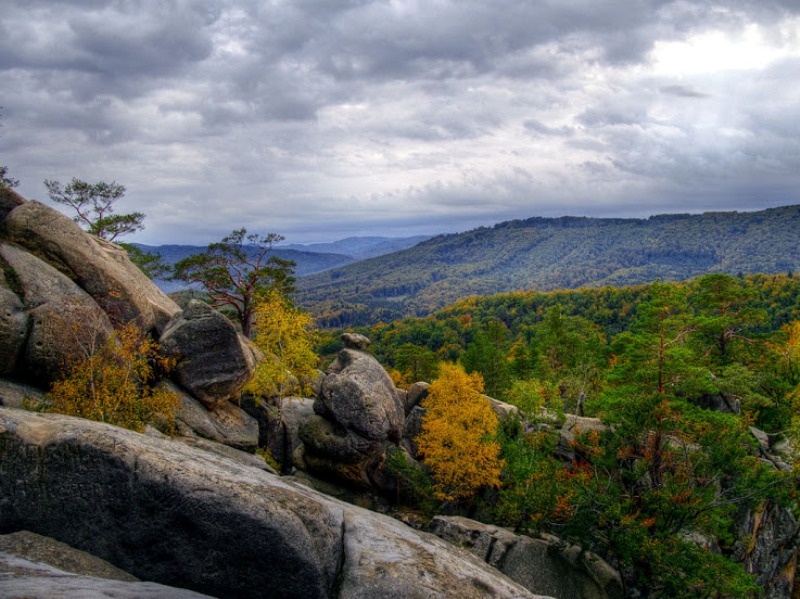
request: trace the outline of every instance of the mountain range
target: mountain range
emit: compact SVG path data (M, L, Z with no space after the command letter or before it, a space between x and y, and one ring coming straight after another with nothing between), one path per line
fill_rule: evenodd
M311 311L320 327L347 327L424 315L464 297L510 291L629 285L661 280L675 281L715 272L732 274L792 272L800 268L800 204L754 212L709 212L701 214L659 215L644 219L570 217L514 220L461 233L436 236L404 250L363 260L298 279L298 303Z
M418 236L403 238L373 237L351 237L330 243L296 244L276 246L270 255L295 262L295 276L302 277L339 267L364 259L375 257L405 249L429 238L429 236ZM135 243L133 245L146 253L159 254L164 262L171 266L185 258L205 251L206 246L182 245L173 244L154 246ZM165 292L171 292L186 288L187 284L183 282L160 279L155 279L156 284Z

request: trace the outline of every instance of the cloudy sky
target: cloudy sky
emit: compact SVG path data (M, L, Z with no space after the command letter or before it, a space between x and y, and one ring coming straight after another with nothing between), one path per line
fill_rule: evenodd
M289 242L328 241L352 235L403 235L460 231L513 218L568 215L645 216L658 213L758 209L800 202L800 2L794 0L145 0L3 0L0 15L0 106L0 161L21 183L18 189L26 197L47 201L43 179L114 180L128 187L118 211L145 211L147 229L131 240L146 243L207 243L239 227L283 234Z

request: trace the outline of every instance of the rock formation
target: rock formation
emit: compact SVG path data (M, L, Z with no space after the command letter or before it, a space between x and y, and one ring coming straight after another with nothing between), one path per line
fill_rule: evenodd
M175 380L208 408L214 408L220 404L236 397L251 377L255 368L256 360L254 349L235 329L228 319L205 303L192 299L185 309L166 324L159 341L165 355L178 359L174 374Z
M201 599L209 596L187 590L170 587L150 582L141 582L129 574L96 557L49 538L25 531L0 536L0 599L14 599L24 597L28 599L104 599L110 597L121 599Z
M27 201L11 190L0 187L0 372L0 377L19 383L26 383L45 391L66 374L68 366L108 339L113 327L133 321L154 337L178 361L172 377L183 388L179 416L181 433L208 438L252 451L256 449L257 423L232 403L255 369L255 350L224 317L201 302L193 302L183 311L151 282L129 259L122 248L88 234L67 217L35 201ZM205 408L196 407L193 400L199 400Z
M105 560L141 579L225 597L338 597L434 598L529 597L534 595L474 557L460 553L436 537L417 532L392 519L338 501L261 470L166 439L154 438L107 425L55 414L40 414L0 407L0 533L26 530L54 538Z
M367 347L368 340L362 336L349 335L345 340L346 346L339 354L321 381L319 394L313 405L315 414L300 424L299 435L304 445L304 461L309 470L363 487L373 487L387 491L393 486L381 467L388 451L397 446L401 440L404 422L404 407L387 373L374 357L359 348Z
M582 551L580 547L568 544L550 535L537 538L517 535L507 530L460 517L436 516L429 525L429 530L438 536L458 546L468 548L470 552L502 572L531 591L571 599L621 599L625 596L622 582L618 573L598 556Z

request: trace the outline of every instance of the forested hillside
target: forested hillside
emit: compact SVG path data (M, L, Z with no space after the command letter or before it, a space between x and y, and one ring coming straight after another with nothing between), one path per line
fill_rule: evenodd
M655 283L637 286L590 288L544 292L515 292L468 298L424 317L410 318L356 329L373 340L370 350L381 362L398 371L398 375L408 382L428 379L438 361L460 361L471 352L477 355L476 346L484 346L482 358L489 361L493 355L504 358L500 385L493 383L495 375L488 373L487 387L498 395L516 378L523 378L542 358L535 340L544 328L558 325L565 336L559 352L576 351L576 343L585 344L591 341L605 357L608 344L618 335L628 330L639 314L639 307L651 300ZM721 306L727 306L729 319L748 317L736 329L737 343L748 343L769 337L800 318L800 276L757 274L741 278L724 275L708 275L682 283L664 284L681 295L686 318L696 316L702 296L699 291L713 283L724 284L724 292L731 297L718 299ZM329 347L322 347L323 355L337 348L334 341ZM327 338L335 339L335 331Z
M646 219L540 218L512 221L459 234L438 236L409 249L300 279L299 303L312 311L321 327L354 326L426 314L466 297L518 290L550 290L567 288L633 285L657 280L678 281L708 273L787 273L800 268L800 205L749 213L729 212L656 216Z
M788 525L779 535L795 535L796 497L800 394L800 278L787 275L753 275L742 278L712 273L687 282L570 291L511 293L462 301L426 317L360 328L373 342L369 349L388 365L397 385L410 385L418 380L434 381L429 390L444 407L457 406L443 417L422 416L423 435L442 435L473 416L465 401L452 402L450 387L480 389L518 408L525 422L507 421L486 434L483 442L496 453L481 490L460 499L481 520L533 533L550 533L598 553L621 571L627 587L653 597L763 597L785 583L781 573L755 575L753 539L736 537L751 514L784 514ZM471 461L479 449L463 449L461 432L442 444L420 447L429 470L421 471L398 455L397 468L407 503L421 510L453 510L452 504L435 504L448 473L440 474L427 462L455 444ZM323 351L337 349L332 335ZM470 464L452 458L466 473ZM786 576L793 579L795 566L787 566ZM427 410L439 405L432 401L421 405Z

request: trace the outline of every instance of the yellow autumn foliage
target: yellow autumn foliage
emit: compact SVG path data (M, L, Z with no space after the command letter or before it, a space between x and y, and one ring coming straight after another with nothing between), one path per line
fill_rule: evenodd
M245 392L258 396L275 397L282 397L294 394L306 395L310 394L309 383L315 377L318 358L313 349L316 334L312 329L312 318L308 313L294 307L286 297L276 292L271 292L260 297L254 310L254 343L263 355L257 366L253 377L245 388Z
M503 462L499 457L501 445L492 439L497 429L498 421L486 397L482 395L483 381L479 373L467 374L460 366L453 364L442 364L439 378L429 386L429 394L420 405L426 409L421 433L416 438L419 451L434 480L434 494L442 501L452 501L471 497L482 486L499 487Z
M112 424L139 431L143 430L146 424L157 421L166 431L171 429L178 404L178 396L164 388L154 388L150 386L155 376L155 367L167 372L174 364L160 355L156 343L132 322L113 332L104 342L84 346L85 354L74 361L64 379L53 384L48 395L52 411Z

